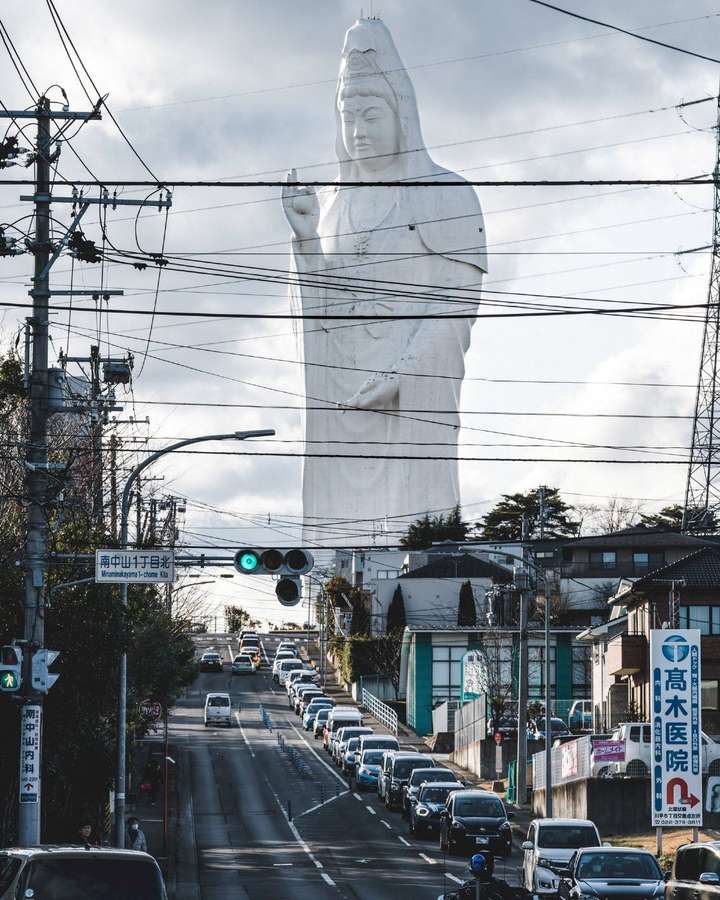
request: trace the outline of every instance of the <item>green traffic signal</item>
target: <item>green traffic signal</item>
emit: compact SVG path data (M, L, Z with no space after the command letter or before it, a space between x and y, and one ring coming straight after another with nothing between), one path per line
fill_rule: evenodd
M0 674L0 689L7 691L13 691L18 689L19 685L17 675L11 671L5 671Z
M258 568L259 562L259 558L257 554L251 551L244 551L239 558L238 563L241 570L247 572L253 572Z

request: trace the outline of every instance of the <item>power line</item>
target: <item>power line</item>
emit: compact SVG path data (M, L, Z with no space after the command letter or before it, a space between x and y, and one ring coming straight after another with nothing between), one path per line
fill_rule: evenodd
M592 18L554 5L543 0L529 0L531 2L571 17L610 29L646 42L669 49L700 59L720 64L720 59L708 56L648 37L639 34L609 23Z
M334 180L299 180L292 183L296 187L310 187L344 189L379 187L393 188L454 187L563 187L586 186L705 186L714 184L714 178L689 176L685 178L569 179L478 180L462 179L438 181L420 180L348 181L338 182ZM279 180L184 180L175 178L148 180L136 180L107 178L91 180L72 180L79 187L83 187L162 188L166 187L207 188L283 188L287 182ZM35 182L25 179L9 179L3 181L3 186L33 186Z

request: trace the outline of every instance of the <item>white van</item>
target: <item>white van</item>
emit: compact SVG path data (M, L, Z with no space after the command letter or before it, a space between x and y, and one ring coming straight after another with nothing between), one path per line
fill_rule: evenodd
M232 726L232 706L229 693L208 693L206 697L204 711L204 723L205 727L216 724L225 723L229 726Z
M362 726L362 714L360 710L355 707L346 705L340 705L334 707L328 719L323 738L323 746L326 751L331 752L333 739L335 738L339 729L346 726Z

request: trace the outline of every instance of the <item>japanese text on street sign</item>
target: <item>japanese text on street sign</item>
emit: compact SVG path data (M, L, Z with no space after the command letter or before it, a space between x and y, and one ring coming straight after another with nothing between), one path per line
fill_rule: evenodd
M485 691L485 669L480 654L476 651L470 651L463 657L463 694L464 698L475 696L481 696Z
M604 763L618 761L623 762L625 759L625 743L622 741L600 740L592 742L592 755L594 763Z
M109 583L137 582L152 583L172 583L175 579L175 570L174 551L165 549L123 550L113 549L109 550L96 550L95 581Z
M21 711L21 737L19 781L19 797L20 803L38 803L40 784L41 707L36 705L24 705Z
M700 631L695 629L688 630L664 629L651 631L650 673L651 677L651 720L652 822L653 826L693 827L702 826L702 768L700 674Z

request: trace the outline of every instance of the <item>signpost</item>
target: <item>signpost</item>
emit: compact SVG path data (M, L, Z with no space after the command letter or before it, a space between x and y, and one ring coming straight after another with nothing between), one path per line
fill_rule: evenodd
M139 711L144 718L156 721L162 716L162 706L159 702L146 699L139 704Z
M39 804L40 781L41 716L42 708L38 705L23 705L21 713L21 729L20 742L21 746L19 780L19 800L21 804Z
M95 582L100 583L172 583L175 579L175 566L174 551L162 548L158 549L131 550L105 549L96 550L95 563Z
M484 663L481 653L475 650L470 650L462 657L462 683L461 700L464 701L475 699L481 696L485 693L486 676Z
M650 672L652 683L651 705L652 727L651 759L652 797L652 825L658 829L658 842L661 843L661 828L666 827L702 827L702 767L700 673L700 631L695 629L663 629L651 631Z

